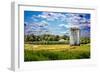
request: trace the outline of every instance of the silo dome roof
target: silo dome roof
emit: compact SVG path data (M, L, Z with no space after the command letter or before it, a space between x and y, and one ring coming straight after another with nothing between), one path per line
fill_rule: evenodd
M80 26L76 25L71 25L69 28L75 29L73 28L80 29Z

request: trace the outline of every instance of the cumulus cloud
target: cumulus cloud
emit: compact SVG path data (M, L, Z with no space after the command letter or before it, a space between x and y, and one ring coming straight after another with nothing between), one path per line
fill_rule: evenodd
M45 27L49 24L47 23L49 22L43 21L39 22L34 22L26 25L28 26L25 26L25 33L28 34L26 33L31 34L37 34L42 33L49 32L47 28Z
M58 19L63 20L65 17L65 15L61 13L49 12L44 12L41 14L37 16L45 19L49 21L51 21L60 20Z
M38 15L38 17L43 18L43 19L46 19L47 21L56 21L57 19L58 21L65 22L69 24L72 24L72 25L81 25L81 26L83 25L84 26L84 25L90 24L90 20L88 20L87 18L85 18L86 14L77 14L77 13L57 13L57 12L43 12L42 14ZM81 24L83 24L81 25ZM66 26L67 26L67 25Z
M68 28L71 26L67 24L59 24L59 27L63 27Z
M51 33L56 31L58 34L58 32L61 33L65 34L66 33L70 31L66 31L71 27L77 26L80 27L82 30L84 26L86 29L86 27L90 27L90 18L87 19L86 16L87 15L83 13L79 14L81 13L66 13L52 12L41 12L41 13L37 15L33 14L32 19L33 21L30 23L25 22L25 32L27 32L35 34L42 34L47 32L50 33L51 31ZM56 27L53 27L54 26Z
M79 26L78 25L66 24L60 24L59 27L68 29L72 27L78 27L79 29Z

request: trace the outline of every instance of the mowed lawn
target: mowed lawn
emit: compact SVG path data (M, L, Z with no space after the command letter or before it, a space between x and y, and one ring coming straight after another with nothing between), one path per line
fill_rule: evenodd
M85 59L90 58L90 44L83 44L79 46L71 46L66 44L56 45L39 45L29 44L25 44L24 47L25 48L24 51L24 61L37 61L52 60L60 60L75 59Z

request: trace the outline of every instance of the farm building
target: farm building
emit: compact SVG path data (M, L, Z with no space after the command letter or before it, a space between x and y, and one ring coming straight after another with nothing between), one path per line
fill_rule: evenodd
M80 45L80 30L79 26L71 26L70 29L70 45Z

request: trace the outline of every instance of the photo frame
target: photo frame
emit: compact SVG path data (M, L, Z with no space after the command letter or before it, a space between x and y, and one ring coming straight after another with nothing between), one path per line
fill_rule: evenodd
M11 26L12 32L11 30L12 36L11 34L12 39L11 54L11 69L15 71L22 70L27 70L34 69L32 70L42 69L53 68L58 67L56 68L64 67L68 67L90 65L94 65L96 62L96 52L95 45L94 38L92 37L96 36L92 33L95 33L96 16L96 9L93 7L87 7L69 6L64 7L60 6L52 6L38 5L34 5L31 3L23 3L13 2L11 8L12 6L12 10L11 12L12 16L11 23L12 24ZM38 35L39 37L38 38L42 36L40 34L46 33L43 29L49 29L52 28L50 31L55 38L55 35L60 35L56 38L60 37L61 38L60 33L62 33L62 30L64 31L66 30L63 30L66 27L71 29L70 39L71 41L69 42L71 47L72 46L74 45L74 48L72 48L73 50L76 46L80 46L81 42L80 43L78 32L80 31L75 31L81 29L79 26L69 25L70 26L64 25L65 23L61 23L60 21L61 20L63 21L61 22L68 21L66 24L70 21L70 24L72 24L72 22L80 25L82 22L82 26L84 24L87 28L88 32L87 31L82 35L81 36L85 35L87 33L89 34L89 45L91 46L88 46L90 50L89 51L89 57L86 53L84 56L86 57L84 58L82 54L82 58L80 56L73 58L74 54L73 55L71 59L71 54L69 59L65 59L66 54L61 54L62 56L58 56L58 52L57 51L56 57L60 57L60 60L59 58L55 58L53 54L53 58L50 57L50 60L46 55L46 58L42 56L41 58L40 56L38 60L36 56L34 60L34 53L33 58L32 56L33 59L29 58L31 55L28 57L26 57L27 55L26 51L25 53L25 48L31 49L27 47L29 47L29 43L33 43L31 44L35 45L33 49L32 47L33 51L38 46L36 46L38 42L39 42L41 46L41 44L44 44L43 42L41 43L40 39L37 43L37 41L33 42L33 38L31 42L30 41L30 39L27 43L27 37L25 42L25 34L31 34L29 30L32 28L32 34L35 34L35 38ZM65 39L60 39L56 42L61 44L61 42L67 40ZM50 25L48 27L44 28L44 25L47 25L47 22L43 21L44 20L48 21ZM31 14L33 15L33 22L31 22L31 19L29 19ZM28 26L27 27L29 21L30 23L30 25L32 24L32 26ZM41 28L41 31L38 33L37 30L40 30ZM54 44L51 42L50 46L52 44L55 45L56 41ZM53 25L55 21L55 24L55 26L51 25L52 23ZM50 39L51 35L49 32L49 37ZM66 41L65 43L63 42L65 44L62 46L66 45ZM47 46L46 48L47 50L49 46ZM65 15L67 16L67 19L64 18L66 18ZM46 50L42 49L44 53L44 51ZM57 24L56 23L60 23L62 24ZM73 39L77 39L78 40L73 40ZM86 26L85 23L85 22L87 23ZM89 27L88 29L87 27L90 26ZM63 27L63 29L60 28ZM41 32L42 30L44 31L42 32ZM75 33L73 31L74 29ZM25 44L28 43L28 45ZM48 44L49 43L45 43L46 44ZM57 46L61 47L58 45L57 45ZM72 21L75 20L77 21ZM63 56L64 56L64 58L62 57ZM44 12L44 16L43 14ZM74 16L74 20L73 18ZM70 18L71 20L69 20ZM82 31L84 30L80 30ZM86 36L88 36L87 34ZM44 40L43 38L42 40ZM55 47L54 45L53 47ZM59 50L58 48L57 50ZM76 52L78 52L77 50ZM85 53L81 53L83 54ZM40 18L41 17L43 18ZM46 19L47 18L49 19ZM83 19L80 19L81 18ZM38 23L35 23L36 22ZM75 36L77 37L74 37Z

